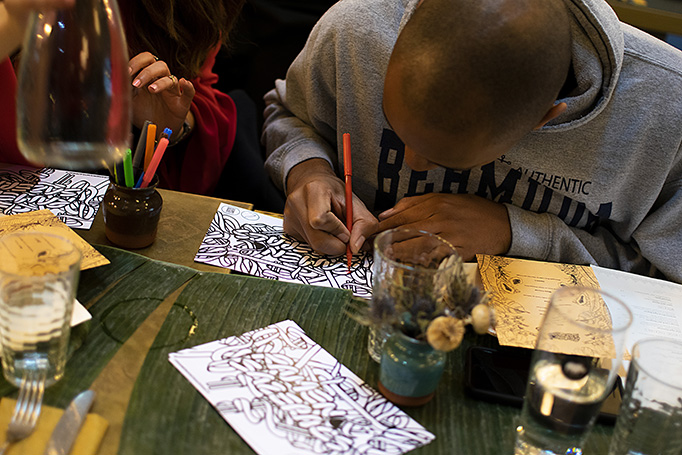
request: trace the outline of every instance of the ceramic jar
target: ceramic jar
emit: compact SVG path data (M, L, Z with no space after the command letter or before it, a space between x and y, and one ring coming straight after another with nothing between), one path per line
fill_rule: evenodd
M131 188L111 182L105 194L102 206L105 228L105 234L108 240L120 247L133 249L145 247L153 243L156 237L158 224L163 203L162 197L155 188L158 183L158 178L156 174L147 188Z
M395 331L385 340L380 365L379 390L386 398L398 405L411 406L421 406L432 399L441 377L444 369L446 352L433 349L427 342L410 337L399 331Z

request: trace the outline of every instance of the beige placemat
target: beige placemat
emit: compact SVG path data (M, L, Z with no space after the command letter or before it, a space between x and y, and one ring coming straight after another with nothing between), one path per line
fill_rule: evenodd
M26 213L4 216L0 217L0 236L16 232L25 231L32 231L52 233L61 235L69 239L82 253L81 270L89 269L103 265L109 264L108 260L59 219L50 210L41 210Z

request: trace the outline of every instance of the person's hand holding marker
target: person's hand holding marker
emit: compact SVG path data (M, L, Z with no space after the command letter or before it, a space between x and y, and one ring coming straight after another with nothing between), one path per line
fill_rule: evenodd
M365 205L357 196L353 194L353 213L352 234L344 223L346 211L345 202L345 182L337 177L329 164L324 159L310 159L299 164L290 170L287 180L288 195L284 211L284 229L286 233L301 241L308 243L315 251L330 255L340 255L346 253L346 246L348 243L354 255L363 247L366 240L375 234L378 222Z

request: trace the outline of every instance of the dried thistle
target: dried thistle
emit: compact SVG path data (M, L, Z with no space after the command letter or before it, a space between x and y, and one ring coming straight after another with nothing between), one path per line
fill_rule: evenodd
M453 350L460 345L464 335L464 322L460 319L448 316L440 316L431 321L426 332L426 337L429 344L435 349L446 352Z
M492 324L492 310L487 304L483 303L479 303L472 309L470 318L472 327L473 327L475 332L479 334L483 334L487 333L488 329Z

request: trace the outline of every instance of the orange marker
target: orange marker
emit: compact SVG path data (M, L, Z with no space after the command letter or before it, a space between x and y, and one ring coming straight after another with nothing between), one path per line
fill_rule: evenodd
M353 223L353 212L352 189L352 171L351 156L350 133L343 133L343 150L344 164L345 186L346 221L346 226L350 233L351 232ZM349 273L352 260L352 255L350 243L350 238L347 247L346 254L348 270Z
M146 142L145 155L144 166L143 170L146 171L150 164L154 153L154 148L156 137L156 125L152 123L147 126Z

